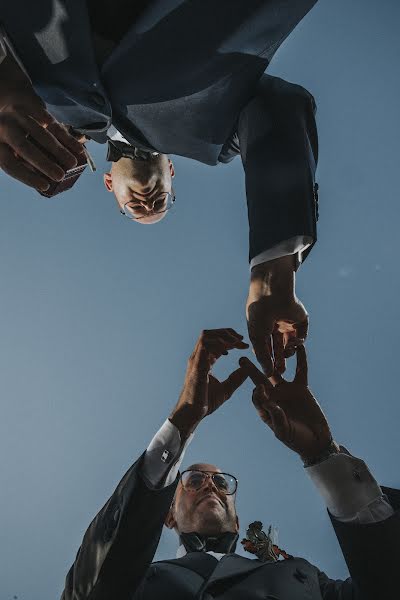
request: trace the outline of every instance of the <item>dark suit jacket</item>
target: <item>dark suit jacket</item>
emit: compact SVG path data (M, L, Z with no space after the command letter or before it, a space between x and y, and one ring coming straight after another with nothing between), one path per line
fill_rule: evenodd
M276 50L301 19L316 4L314 0L151 0L101 67L96 62L86 4L83 0L35 0L33 11L31 0L0 0L0 18L15 46L36 90L57 119L82 130L98 142L105 142L107 129L112 123L131 144L169 154L176 154L214 165L226 160L233 134L237 134L245 168L250 222L250 257L294 235L308 235L315 239L315 227L313 183L316 158L315 128L309 94L297 86L265 83L259 88L259 81Z
M140 476L141 458L126 474L110 499L89 526L74 564L68 573L62 600L157 600L210 600L215 597L224 600L257 600L262 599L283 600L395 600L398 596L398 565L400 553L400 491L384 489L397 513L383 522L367 525L347 525L331 518L352 577L344 581L332 580L304 559L296 558L276 563L264 563L232 554L225 555L219 563L214 557L200 553L191 553L180 559L152 562L160 537L164 520L173 498L177 482L164 489L150 490Z

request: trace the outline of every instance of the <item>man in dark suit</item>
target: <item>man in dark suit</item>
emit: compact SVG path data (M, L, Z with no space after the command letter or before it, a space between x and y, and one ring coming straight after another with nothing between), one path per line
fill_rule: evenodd
M249 218L251 279L248 303L249 333L258 358L268 374L272 371L272 344L277 368L284 370L284 358L307 333L308 316L294 292L294 271L316 238L316 200L315 173L317 150L313 97L303 88L263 74L278 47L317 0L150 0L126 1L39 0L33 10L30 1L16 2L0 0L0 81L0 168L23 182L45 192L51 181L58 181L79 159L75 140L57 122L72 126L77 133L107 145L112 168L105 176L105 187L115 193L120 212L141 223L153 223L164 216L174 200L172 185L173 167L169 154L177 154L211 165L227 162L239 153L244 165Z
M363 461L352 456L334 441L324 414L308 388L306 355L303 345L297 351L297 371L293 382L287 382L277 373L273 374L274 385L247 359L241 359L239 368L224 382L219 382L211 373L212 366L219 357L234 348L246 348L242 337L230 328L203 332L189 361L182 393L174 409L145 452L126 474L111 497L89 526L74 563L67 576L62 600L134 600L210 600L215 597L224 600L268 598L272 600L394 600L398 595L398 559L400 548L400 491L380 488ZM198 463L179 474L178 470L185 451L199 423L229 399L249 375L255 384L253 402L261 418L280 441L301 457L307 472L326 502L333 525L352 577L344 581L333 580L304 559L289 557L283 561L277 560L276 552L264 552L263 560L246 558L235 554L239 523L235 508L236 478L213 465ZM176 558L152 563L164 523L177 532L180 544Z

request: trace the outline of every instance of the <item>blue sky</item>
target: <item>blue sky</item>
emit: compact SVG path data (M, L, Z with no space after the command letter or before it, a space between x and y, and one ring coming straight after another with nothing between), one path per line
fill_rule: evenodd
M1 526L0 599L52 600L60 595L65 577L86 528L131 463L139 456L176 401L182 384L187 359L201 329L230 326L245 334L244 305L248 283L246 211L241 163L212 168L176 158L176 206L163 222L151 228L125 222L102 186L100 174L84 176L73 192L48 201L0 174L2 213L0 243L1 418L0 423L1 487L0 502ZM400 333L398 300L400 288L398 261L399 78L398 71L400 6L393 0L320 1L278 52L269 72L308 87L317 100L320 143L320 215L318 244L298 274L298 292L311 314L311 327L308 345L311 386L326 411L336 439L366 461L380 482L398 487L399 419L397 339ZM186 457L186 464L199 460L216 463L239 477L238 509L243 531L254 518L278 526L280 544L291 553L307 558L333 577L345 577L346 569L322 502L306 476L299 460L275 440L258 418L250 402L251 385L247 383L226 406L200 426ZM164 534L157 557L172 557L177 546L173 533ZM237 351L218 365L216 375L224 376L235 368L240 355ZM103 147L92 148L101 172L106 165Z

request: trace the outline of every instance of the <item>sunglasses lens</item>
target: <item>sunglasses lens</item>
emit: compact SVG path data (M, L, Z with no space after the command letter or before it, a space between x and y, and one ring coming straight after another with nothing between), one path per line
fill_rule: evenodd
M202 485L206 477L205 473L198 471L188 471L183 474L182 479L183 484L186 489L193 490L199 490Z
M233 476L223 473L211 473L212 480L217 489L228 495L235 493L237 486L237 481ZM185 489L191 491L196 491L200 489L208 476L207 473L200 471L185 471L182 476L182 483Z
M220 473L213 476L213 480L215 484L218 489L226 494L233 494L236 490L236 481L234 477L228 474Z

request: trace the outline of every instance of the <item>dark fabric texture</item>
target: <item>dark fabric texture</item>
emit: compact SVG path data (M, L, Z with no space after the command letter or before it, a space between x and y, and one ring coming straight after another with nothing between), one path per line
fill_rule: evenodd
M46 102L50 111L62 122L83 129L88 128L97 141L105 141L105 131L112 122L134 146L141 141L146 147L166 153L178 154L210 164L216 164L222 147L232 130L241 109L251 97L258 81L278 47L314 4L316 0L211 0L153 0L133 17L130 27L99 71L93 50L90 22L86 3L81 0L60 0L55 4L49 0L37 0L33 12L29 0L12 3L7 0L0 0L1 20L15 45L36 89ZM20 20L22 12L30 17Z
M68 574L62 600L152 600L159 598L166 600L210 600L215 597L221 600L263 600L395 600L396 594L400 531L400 491L383 489L396 512L392 517L382 522L369 525L349 525L331 519L352 576L345 581L333 580L307 561L299 558L267 563L233 554L227 554L219 561L204 552L192 552L181 558L152 563L164 522L174 495L177 482L164 489L150 489L140 476L142 457L128 471L114 493L89 526L75 561Z
M123 37L127 34L132 24L136 22L141 15L148 7L152 0L86 0L91 28L94 32L106 39L111 40L115 43L120 42Z
M315 190L315 174L318 158L318 140L315 119L315 102L310 93L302 87L277 78L264 75L261 79L254 97L240 113L237 129L237 138L245 173L245 177L249 227L249 260L282 241L301 235L309 236L315 243L317 234L317 210Z
M309 235L316 240L315 211L313 185L316 157L316 132L311 97L303 88L262 76L276 50L297 24L314 5L316 0L151 0L101 2L76 0L37 0L33 11L30 0L22 0L18 3L0 0L1 20L15 46L36 90L57 119L85 133L97 142L106 143L108 129L112 123L132 145L144 150L184 156L211 165L229 161L240 150L245 170L250 230L250 258L293 235ZM110 47L95 53L92 31L115 38ZM21 21L21 13L29 15Z
M393 516L388 519L374 524L354 525L347 525L337 520L331 516L331 520L352 578L354 587L359 593L359 597L363 600L397 599L400 595L399 573L400 541L400 490L382 487L384 493L396 512Z

